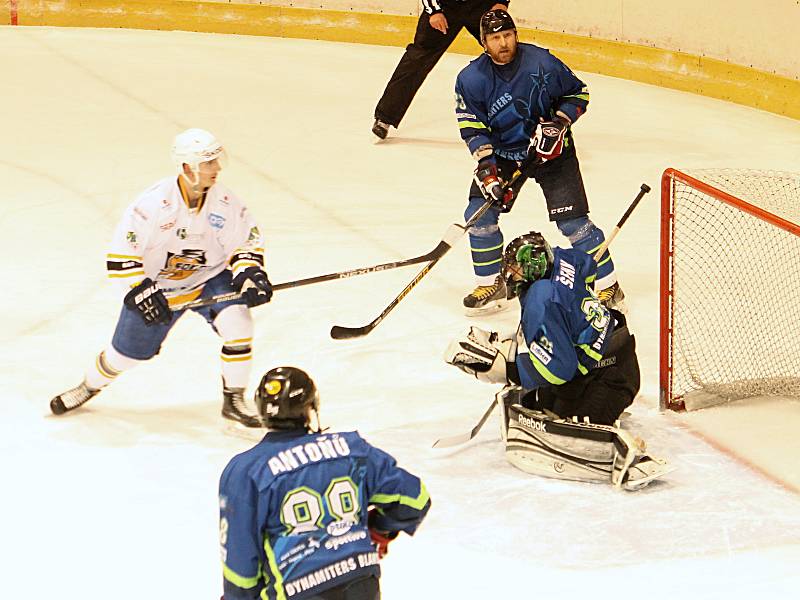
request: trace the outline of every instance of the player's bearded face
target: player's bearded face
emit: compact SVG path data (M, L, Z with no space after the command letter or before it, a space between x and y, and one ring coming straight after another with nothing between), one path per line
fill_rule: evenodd
M489 34L485 37L485 50L493 61L498 64L506 64L512 61L515 57L517 49L517 35L515 30L511 29Z

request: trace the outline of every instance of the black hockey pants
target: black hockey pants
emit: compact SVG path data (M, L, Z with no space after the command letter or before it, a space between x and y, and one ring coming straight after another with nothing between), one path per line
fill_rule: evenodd
M631 404L640 387L640 373L635 348L635 338L629 332L623 318L614 331L609 346L601 362L604 366L593 369L588 374L576 378L562 385L543 387L528 393L522 400L522 405L529 409L540 410L547 409L564 418L576 416L581 420L587 415L592 423L607 425L613 425L625 408Z
M362 577L327 590L308 599L309 600L380 600L380 587L378 578L374 576Z
M413 43L408 45L388 83L375 109L375 118L394 126L398 127L418 90L429 73L452 43L462 28L466 28L479 44L476 48L476 56L480 51L480 38L479 25L481 16L495 4L495 0L468 0L464 3L453 0L442 0L443 11L448 23L447 33L443 34L429 25L430 15L423 11L419 18Z

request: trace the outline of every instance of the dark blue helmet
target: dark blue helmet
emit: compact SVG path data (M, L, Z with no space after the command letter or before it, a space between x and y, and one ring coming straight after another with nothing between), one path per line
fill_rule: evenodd
M255 393L255 403L266 427L273 429L298 429L309 428L311 410L317 412L319 405L319 396L316 386L307 373L297 367L279 367L270 370L263 376Z
M516 26L511 16L507 11L500 9L494 9L483 14L480 21L480 40L484 45L486 36L491 33L499 32L505 30L512 30L516 31Z

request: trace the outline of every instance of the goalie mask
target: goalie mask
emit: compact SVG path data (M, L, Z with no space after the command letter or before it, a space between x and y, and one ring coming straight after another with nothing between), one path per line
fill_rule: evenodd
M173 160L180 175L184 176L191 185L197 185L200 176L201 164L216 161L217 170L224 168L227 163L227 156L224 148L214 135L202 129L193 128L180 133L175 137L171 151ZM192 174L191 178L186 174L183 165L188 165Z
M311 411L317 413L319 405L319 396L316 386L307 373L297 367L279 367L270 370L263 376L255 393L255 403L266 427L273 429L310 429Z
M530 232L512 240L506 247L503 255L502 268L502 276L506 283L508 294L510 298L518 295L534 281L549 277L554 260L552 248L539 232Z

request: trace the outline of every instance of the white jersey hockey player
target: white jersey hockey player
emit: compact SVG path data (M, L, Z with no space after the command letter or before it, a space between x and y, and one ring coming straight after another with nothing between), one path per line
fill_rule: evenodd
M237 291L243 292L240 298L192 309L202 315L222 339L221 362L223 385L223 416L251 427L261 427L260 419L246 410L244 392L250 373L253 324L249 308L269 301L273 290L264 269L263 239L256 223L241 200L216 180L226 161L225 149L210 132L199 129L190 129L176 136L172 151L178 173L158 182L146 190L128 207L116 229L107 258L108 277L120 288L123 304L111 344L97 356L81 384L55 397L49 404L53 413L59 415L81 406L123 372L156 355L171 328L185 311L169 308L180 303Z

